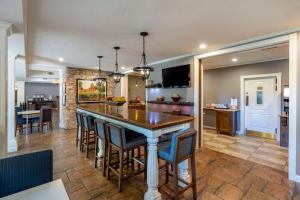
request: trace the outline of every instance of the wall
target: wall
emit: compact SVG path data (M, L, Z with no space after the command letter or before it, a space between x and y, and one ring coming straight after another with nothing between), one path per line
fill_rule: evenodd
M25 95L26 99L31 98L32 98L32 96L37 94L41 94L45 95L46 98L50 96L52 96L52 100L56 100L56 96L59 96L59 84L47 83L39 83L29 82L25 82Z
M147 100L156 100L157 95L158 96L164 96L166 101L171 101L171 98L172 94L178 94L182 97L182 101L188 101L193 102L194 95L193 94L193 68L194 61L192 56L188 57L171 61L159 64L153 65L155 71L151 73L149 80L153 80L154 83L162 83L162 69L172 67L188 64L190 64L191 88L172 88L148 89Z
M66 122L62 123L66 129L76 128L76 116L75 114L77 105L76 94L76 79L88 79L90 80L95 78L98 77L98 71L96 70L92 70L82 69L67 67L65 74L66 86L66 105L63 109L64 114L62 115L65 116L65 121ZM112 77L108 77L108 72L103 72L102 74L102 78L106 78L107 80L107 96L114 96L115 94L115 84Z
M146 97L145 85L145 81L142 81L139 77L135 76L130 76L129 74L128 79L128 102L129 100L133 100L138 96L140 96L143 101L145 101ZM136 80L138 84L136 85Z
M23 81L16 81L17 93L17 105L20 105L20 103L24 103L25 101L25 82Z
M223 103L225 104L230 103L230 98L235 97L240 98L240 76L261 74L282 73L282 86L289 84L289 60L279 60L281 61L276 61L261 63L239 66L224 68L205 70L203 74L203 85L204 99L203 97L204 106L208 103ZM215 113L212 111L205 111L206 114L203 119L204 126L210 126L215 127ZM239 121L239 114L238 119ZM238 128L239 131L239 125Z

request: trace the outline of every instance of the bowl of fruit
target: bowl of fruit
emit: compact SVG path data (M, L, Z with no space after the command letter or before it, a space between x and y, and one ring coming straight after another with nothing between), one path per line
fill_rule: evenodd
M171 97L171 98L174 102L178 102L181 98L181 96L177 94L173 94Z

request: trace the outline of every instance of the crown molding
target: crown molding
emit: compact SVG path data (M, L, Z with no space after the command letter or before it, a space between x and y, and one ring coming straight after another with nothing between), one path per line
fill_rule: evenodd
M8 22L4 21L1 21L0 19L0 29L3 29L7 31L7 34L8 36L12 34L12 24Z

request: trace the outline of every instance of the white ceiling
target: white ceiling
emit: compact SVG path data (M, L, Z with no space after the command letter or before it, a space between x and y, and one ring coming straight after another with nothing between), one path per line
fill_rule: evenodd
M300 27L300 0L254 0L250 1L232 0L221 1L217 0L191 0L187 1L177 0L128 0L124 1L116 0L29 0L28 33L28 45L29 61L36 57L57 60L58 57L64 57L66 63L72 66L85 67L97 67L97 55L104 55L103 65L106 70L112 70L114 65L114 52L112 47L116 45L121 46L119 61L120 65L133 66L139 64L141 52L141 39L139 35L139 31L149 31L150 35L147 39L146 51L150 62L191 53L200 52L198 47L201 42L207 42L209 50L218 48L228 44L258 36L293 28Z
M288 43L281 43L283 44L279 44L262 48L247 51L243 51L241 52L228 54L207 58L202 60L203 68L206 70L225 67L239 66L241 65L257 63L277 60L288 59L289 55L289 47ZM231 60L234 58L238 59L235 63Z
M13 29L14 27L14 32L22 32L23 30L23 15L22 0L0 0L0 20L2 20L14 24Z

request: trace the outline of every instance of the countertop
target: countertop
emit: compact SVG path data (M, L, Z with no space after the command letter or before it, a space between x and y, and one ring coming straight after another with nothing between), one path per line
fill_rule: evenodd
M237 109L227 109L213 108L209 108L205 107L202 109L209 110L219 111L230 112L237 112L241 110Z
M142 110L131 109L126 106L122 106L118 107L104 104L90 104L88 105L80 105L76 108L89 112L117 120L144 128L154 130L185 123L191 122L195 119L190 116L183 116L168 114L167 113L153 112Z

